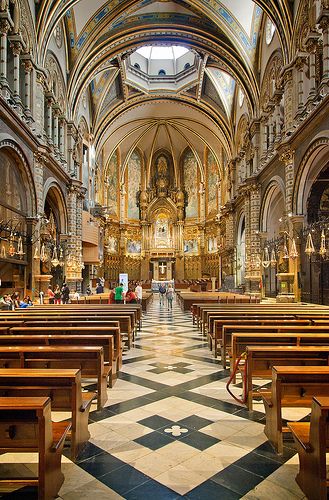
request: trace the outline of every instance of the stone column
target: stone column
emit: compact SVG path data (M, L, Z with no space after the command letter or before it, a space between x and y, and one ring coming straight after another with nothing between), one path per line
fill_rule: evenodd
M285 188L286 214L293 213L292 206L293 196L294 174L294 152L291 148L287 148L283 150L280 156L280 161L284 162L285 168Z
M322 29L323 45L323 69L322 82L320 83L324 84L328 82L329 78L329 17L325 16L323 17L322 17L319 24L320 24L320 28Z
M284 92L284 127L285 137L290 136L292 132L294 115L293 104L293 71L292 67L287 67L283 70Z
M56 155L60 154L59 153L59 108L55 105L53 108L53 136L54 150Z
M75 160L74 158L75 154L75 147L78 135L77 134L77 129L74 123L72 122L68 122L67 125L67 166L68 172L72 177L76 177L77 172L76 171Z
M259 167L260 157L259 159L260 139L260 121L253 120L250 127L250 132L252 148L252 170L251 175L257 171L258 171Z
M31 59L23 59L24 69L24 111L27 117L27 118L32 119L31 102L31 96L32 86L31 82L32 78L33 65Z
M317 39L313 38L309 40L307 44L307 48L309 52L309 73L310 87L309 91L308 100L313 100L316 94L316 57Z
M275 97L275 108L274 115L276 132L275 137L275 143L279 143L281 140L281 113L280 106L282 98L282 93L278 92Z
M60 116L59 119L59 152L62 161L65 161L65 118L64 116Z
M251 185L250 190L250 260L249 274L250 286L250 293L259 295L261 292L259 285L261 277L261 272L258 257L260 257L260 241L258 233L259 229L259 224L261 200L261 191L260 186L256 183Z
M10 95L8 82L7 77L7 56L8 32L11 26L8 19L1 19L0 22L0 83L1 93L4 98L8 99Z
M301 114L304 108L304 75L305 57L301 56L299 56L296 61L295 66L296 64L297 74L297 104L298 102L297 114Z
M273 149L274 137L274 126L273 121L274 121L273 117L273 113L271 110L271 115L270 113L268 123L269 133L269 149L271 150Z
M10 48L12 49L13 55L13 96L16 102L20 104L21 104L20 89L20 56L22 49L22 47L21 42L17 41L11 41L10 44Z
M47 93L45 97L46 99L46 120L45 127L47 139L49 144L53 146L53 140L52 135L53 131L52 122L52 112L53 98L51 93Z

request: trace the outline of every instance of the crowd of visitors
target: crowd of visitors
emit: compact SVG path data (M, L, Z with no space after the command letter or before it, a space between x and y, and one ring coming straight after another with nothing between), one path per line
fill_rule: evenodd
M33 303L29 295L23 298L23 300L20 299L20 295L18 292L14 292L12 295L8 294L3 295L0 299L0 310L13 310L17 308L25 308L33 305Z

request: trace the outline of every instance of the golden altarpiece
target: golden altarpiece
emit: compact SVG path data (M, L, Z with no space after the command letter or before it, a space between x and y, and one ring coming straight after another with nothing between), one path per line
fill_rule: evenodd
M199 279L203 277L219 276L218 233L218 225L216 219L220 197L220 181L218 166L212 153L205 150L203 160L205 165L212 169L212 182L205 184L201 171L198 157L187 147L177 160L167 149L157 149L148 163L139 150L135 149L124 166L125 170L121 178L123 182L115 181L114 174L120 180L120 151L113 153L104 169L103 184L105 188L103 195L104 231L104 276L110 280L116 280L119 272L127 272L131 280L169 280Z

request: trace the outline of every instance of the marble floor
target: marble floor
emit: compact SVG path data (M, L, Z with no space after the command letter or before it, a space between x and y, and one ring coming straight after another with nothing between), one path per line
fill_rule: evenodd
M262 405L258 403L253 412L249 412L228 394L225 387L229 371L223 370L218 360L214 360L196 327L192 325L190 314L182 312L175 303L172 312L155 299L143 321L143 327L135 342L134 348L124 354L123 368L113 388L109 390L108 405L100 411L92 410L90 416L91 439L77 463L72 463L65 455L63 466L65 481L59 493L62 500L154 499L158 500L182 498L191 499L220 500L244 498L249 500L264 499L300 499L305 497L294 481L298 468L298 459L291 441L286 442L283 456L276 455L268 444L264 432L264 413ZM12 472L19 474L36 468L36 456L0 455L0 470L2 476ZM35 498L35 492L25 490L20 494L2 495L2 498ZM303 414L285 416L292 419L300 419ZM241 391L241 383L234 388L238 395Z

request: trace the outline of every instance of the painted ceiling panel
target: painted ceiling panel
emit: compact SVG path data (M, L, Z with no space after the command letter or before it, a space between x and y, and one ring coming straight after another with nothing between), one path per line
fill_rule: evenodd
M230 117L232 109L235 86L236 82L229 74L217 68L207 68L206 72L216 89L224 105L227 116Z
M221 0L221 2L231 13L238 21L244 29L246 33L250 36L255 6L255 3L251 0Z
M78 4L74 7L74 11L76 27L76 31L79 36L81 31L90 18L97 12L97 10L107 3L103 0L80 0Z
M190 10L179 5L173 2L154 2L152 3L144 6L137 10L141 14L145 14L155 12L160 13L160 12L164 13L168 12L188 14L189 14L190 16L191 12Z

